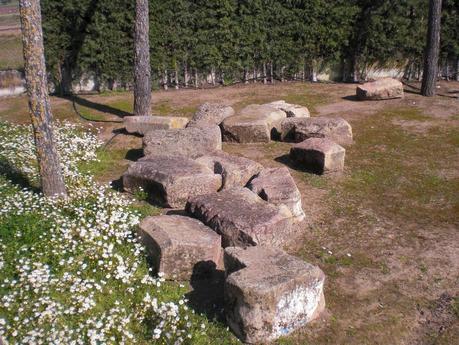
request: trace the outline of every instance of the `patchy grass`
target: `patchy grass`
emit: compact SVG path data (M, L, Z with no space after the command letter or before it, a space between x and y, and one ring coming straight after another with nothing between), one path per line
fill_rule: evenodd
M23 58L22 43L20 37L15 35L5 35L1 36L0 43L0 70L5 69L19 69L23 68Z

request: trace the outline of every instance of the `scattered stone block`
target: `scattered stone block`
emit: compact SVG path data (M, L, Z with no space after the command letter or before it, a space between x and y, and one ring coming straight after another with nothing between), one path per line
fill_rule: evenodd
M160 130L148 132L145 136L143 142L144 152L145 156L154 155L161 155L182 156L192 158L196 158L201 156L210 154L222 148L222 140L220 128L217 126L211 126L202 128L194 127L180 129Z
M257 195L246 188L235 188L224 191L190 198L186 206L186 211L194 217L201 220L205 224L213 229L222 236L222 243L223 247L234 246L239 246L244 247L258 245L270 245L275 246L284 244L288 239L288 235L292 230L292 225L293 221L291 212L283 205L278 207L267 202L262 199Z
M245 248L225 248L224 261L228 276L224 287L225 301L225 309L227 322L232 331L245 343L256 344L266 344L290 333L318 317L325 307L325 301L323 291L325 275L319 268L292 256L278 249L257 246Z
M243 143L270 142L272 136L280 132L280 122L286 118L286 113L271 106L265 105L249 105L242 110L238 115L232 116L225 119L222 124L222 132L224 141Z
M310 117L310 113L307 107L299 105L286 103L284 100L280 100L274 102L268 103L265 105L271 106L277 109L284 111L289 118L293 117L296 118Z
M123 176L123 185L125 190L132 192L136 192L140 186L149 196L150 200L160 204L166 207L177 208L183 208L188 198L194 196L211 193L215 192L221 188L222 182L222 177L205 166L185 157L156 155L143 158L131 165Z
M331 140L323 138L310 138L292 147L290 152L290 156L292 160L300 164L305 169L318 174L342 171L344 167L345 153L345 149Z
M280 168L271 168L262 170L249 184L247 187L262 198L264 200L278 206L283 205L287 206L295 218L295 221L300 222L304 220L305 216L302 205L301 195L296 185L294 180L289 171L285 166Z
M207 166L210 169L214 171L214 173L219 174L222 176L223 183L222 190L229 189L235 187L243 187L256 175L263 169L262 165L249 159L242 157L231 155L222 151L216 151L213 155L200 157L196 161Z
M199 221L188 217L176 215L162 215L164 216L148 217L142 220L139 227L139 234L156 271L164 273L166 279L185 281L190 280L193 275L205 274L215 269L219 264L221 256L221 237L208 227Z
M384 78L372 82L364 83L363 85L359 85L356 89L356 95L359 100L384 100L398 98L403 98L404 94L403 85L400 81L392 78Z
M227 118L234 115L235 113L234 109L230 106L220 104L210 103L203 103L198 109L188 124L188 127L195 127L218 126Z
M310 118L288 118L282 121L281 126L281 141L288 141L301 142L309 138L326 138L334 141L341 145L347 145L352 144L353 140L352 128L347 121L340 117L314 117Z
M176 129L183 128L187 125L189 120L183 117L154 116L127 116L123 118L123 122L128 133L144 135L148 132L154 130Z

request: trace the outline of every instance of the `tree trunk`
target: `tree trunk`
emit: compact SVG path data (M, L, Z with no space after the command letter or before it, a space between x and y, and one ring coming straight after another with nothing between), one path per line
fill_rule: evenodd
M267 84L267 72L266 63L263 63L263 84Z
M134 78L134 114L141 116L151 115L151 75L149 33L149 0L136 0L135 33Z
M215 70L213 66L211 69L211 80L212 86L215 86L216 85L215 78Z
M274 84L275 82L274 77L273 64L271 61L270 66L270 80L271 84Z
M43 36L41 22L41 9L39 0L20 0L19 5L22 33L24 64L27 90L29 101L29 107L31 120L33 128L41 183L43 193L47 196L53 196L57 195L66 196L66 190L61 168L59 155L54 143L54 138L52 126L52 115L49 100L46 69L45 64L43 41Z
M167 68L165 71L164 69L163 82L163 89L167 91L168 89L168 73Z
M421 95L430 97L435 95L435 91L437 75L440 43L441 12L442 0L430 0L427 40L424 59L424 69L421 90Z
M194 83L196 90L199 86L199 80L198 71L196 67L195 69L195 78Z
M459 81L459 55L456 59L456 81Z
M186 63L185 62L184 69L184 82L185 88L188 88L189 80L188 68L188 64Z
M281 69L281 76L280 78L282 83L285 81L284 76L284 74L285 66L282 66Z
M244 84L248 84L249 83L248 78L248 72L247 68L244 68L244 77L243 75L244 80Z
M253 71L253 82L256 83L257 83L257 71L256 66L254 66Z
M175 89L177 89L178 91L179 87L179 74L178 70L177 63L175 63L175 73L174 75Z

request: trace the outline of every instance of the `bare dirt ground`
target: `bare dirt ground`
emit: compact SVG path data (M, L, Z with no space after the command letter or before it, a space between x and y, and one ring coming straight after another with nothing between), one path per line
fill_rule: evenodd
M353 126L355 143L347 148L345 170L341 175L315 176L297 169L287 157L291 144L277 142L250 145L224 144L225 151L259 161L266 166L289 166L303 197L303 204L308 220L301 227L299 233L287 250L322 268L327 276L325 292L328 309L321 318L278 344L404 344L408 345L459 344L459 103L457 82L442 82L438 90L443 96L424 98L408 87L405 99L376 102L357 102L353 97L355 84L311 84L289 83L265 86L260 84L203 90L154 91L153 113L164 115L191 116L199 104L208 101L224 102L234 106L237 110L250 103L261 103L280 99L308 106L314 116L342 116ZM113 93L100 95L80 96L73 100L52 97L52 105L56 118L88 123L75 115L75 109L86 118L117 121L132 111L132 95L128 93ZM126 135L119 131L121 123L93 123L101 128L101 138L108 143L101 155L101 162L94 171L100 181L106 182L118 179L129 163L141 156L141 138ZM27 122L27 104L24 96L3 100L0 104L0 120Z

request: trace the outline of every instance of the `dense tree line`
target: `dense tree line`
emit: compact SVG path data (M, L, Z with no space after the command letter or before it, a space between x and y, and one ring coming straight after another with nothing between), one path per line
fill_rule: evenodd
M155 85L176 87L198 85L203 82L215 83L249 82L252 78L264 82L289 79L316 79L318 72L329 66L340 66L339 78L346 80L365 79L368 69L376 64L380 67L406 66L405 78L418 78L421 72L428 17L428 0L193 0L150 0L150 38L152 77ZM54 84L66 92L70 80L77 80L90 71L100 83L111 87L116 83L129 86L133 79L133 48L135 0L42 0L47 64ZM459 0L444 0L441 53L442 61L449 61L451 76L456 72L459 53Z

